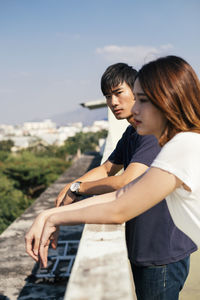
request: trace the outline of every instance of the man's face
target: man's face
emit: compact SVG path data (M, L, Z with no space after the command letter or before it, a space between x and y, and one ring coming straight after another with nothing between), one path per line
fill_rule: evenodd
M130 87L124 82L113 88L112 89L109 94L105 95L108 107L109 107L115 116L118 120L125 119L130 123L133 124L133 121L132 108L134 104L134 98L133 93Z

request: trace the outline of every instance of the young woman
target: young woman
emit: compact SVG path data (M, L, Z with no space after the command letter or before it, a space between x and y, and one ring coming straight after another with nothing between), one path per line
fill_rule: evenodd
M47 210L40 214L35 220L26 237L27 253L37 261L39 255L44 268L47 264L47 258L48 246L57 226L84 223L122 223L142 213L166 198L169 209L175 224L198 245L200 245L200 157L200 84L195 73L189 64L181 58L173 56L168 56L151 62L143 66L139 72L134 86L135 104L133 108L133 113L138 133L142 135L154 134L163 148L147 172L140 178L119 191L95 197L73 204ZM53 240L53 247L57 242Z

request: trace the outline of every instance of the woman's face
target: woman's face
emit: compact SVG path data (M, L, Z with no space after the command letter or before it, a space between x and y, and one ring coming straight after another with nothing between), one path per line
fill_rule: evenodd
M154 135L158 140L166 127L166 119L164 115L159 109L154 106L144 93L142 89L140 84L139 79L136 79L133 91L135 99L135 103L132 110L137 132L141 135Z

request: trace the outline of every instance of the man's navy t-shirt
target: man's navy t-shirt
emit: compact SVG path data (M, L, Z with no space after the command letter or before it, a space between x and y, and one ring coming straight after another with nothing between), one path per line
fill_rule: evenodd
M126 225L126 238L129 258L134 264L143 266L168 264L182 259L197 249L196 245L181 231L174 225L165 200L164 200L144 213L127 222ZM153 136L139 136L132 126L128 126L122 137L119 141L115 149L109 157L108 160L115 164L123 164L125 170L129 164L135 162L144 164L150 166L154 159L160 151L160 147L155 137Z

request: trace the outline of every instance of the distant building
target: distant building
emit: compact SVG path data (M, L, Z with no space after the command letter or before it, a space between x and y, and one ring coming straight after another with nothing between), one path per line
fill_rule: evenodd
M50 145L54 145L59 146L63 145L66 140L70 137L74 136L79 132L97 132L103 129L108 130L108 121L95 121L92 126L84 127L82 123L80 122L73 123L66 126L61 126L57 128L56 123L52 122L52 121L48 119L40 122L26 122L22 125L13 126L11 125L0 125L0 140L6 140L10 139L14 142L14 146L11 150L15 152L29 147L33 147L41 143L45 145L45 146Z
M10 125L0 124L0 134L5 135L12 135L15 129L14 130L14 126Z
M11 149L12 152L16 152L20 150L25 149L32 146L38 139L36 137L24 136L12 136L8 139L10 139L14 142L14 146Z
M46 130L51 130L56 128L56 123L53 122L49 119L47 119L41 122L25 122L23 125L23 129L26 130L41 130L39 129Z

